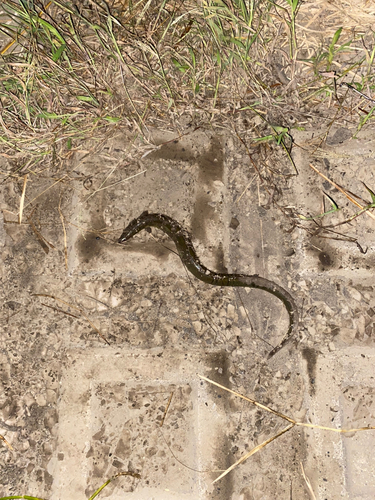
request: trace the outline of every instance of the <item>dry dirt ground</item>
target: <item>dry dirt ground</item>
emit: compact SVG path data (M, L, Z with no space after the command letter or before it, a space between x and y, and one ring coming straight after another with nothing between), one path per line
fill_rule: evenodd
M354 130L339 124L331 129L326 142L314 143L318 123L307 124L305 132L294 132L293 156L299 176L287 176L294 171L280 148L271 144L259 149L252 159L264 161L275 184L260 181L241 142L230 131L198 129L186 121L183 138L174 131L150 130L150 144L133 163L123 160L130 138L123 132L115 133L98 151L73 156L63 175L58 171L28 179L25 201L36 209L20 226L16 222L23 182L4 182L0 188L2 216L0 223L1 270L0 433L12 447L1 444L1 495L30 495L51 500L86 499L111 476L125 471L133 474L115 479L100 494L101 498L122 499L307 500L312 497L301 470L301 463L317 499L368 500L375 497L374 430L343 435L332 431L295 426L212 485L213 480L245 454L287 427L290 423L198 377L202 375L300 422L336 428L357 428L375 425L374 382L375 297L372 271L375 263L373 240L375 222L366 212L348 224L332 228L338 233L318 232L322 220L300 221L296 214L316 215L333 207L322 204L324 190L344 209L323 218L324 225L334 225L359 209L310 167L310 163L335 182L369 199L362 182L374 189L374 136L366 131L353 138ZM168 237L156 230L144 231L123 246L116 243L125 225L144 211L168 214L189 229L201 261L216 271L258 274L285 286L297 301L301 317L297 336L269 361L266 354L283 339L289 321L282 303L266 292L208 286L187 274Z

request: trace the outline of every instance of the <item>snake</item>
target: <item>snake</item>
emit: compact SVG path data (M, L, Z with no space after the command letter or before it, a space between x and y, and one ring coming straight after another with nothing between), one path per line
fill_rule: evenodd
M289 292L273 281L263 278L256 274L250 275L221 273L210 270L201 263L197 255L189 232L178 222L174 219L166 215L158 213L149 213L145 211L138 217L134 219L126 226L117 242L123 244L128 241L140 231L153 227L157 228L162 231L172 239L176 247L177 252L185 268L195 277L205 283L212 285L223 287L245 287L259 289L268 292L279 299L285 307L289 316L289 327L281 343L270 351L267 355L268 359L277 353L296 333L298 327L299 319L298 308L293 298Z

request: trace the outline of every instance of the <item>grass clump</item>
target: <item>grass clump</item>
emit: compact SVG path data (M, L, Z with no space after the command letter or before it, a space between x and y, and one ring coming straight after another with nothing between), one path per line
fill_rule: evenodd
M8 158L22 158L21 168L55 156L67 157L84 139L104 137L113 128L123 126L145 134L148 125L160 122L169 123L185 112L206 122L223 121L241 107L251 108L279 126L285 126L284 111L292 106L298 112L314 107L333 95L333 80L322 77L321 72L342 65L341 78L356 75L355 85L371 91L373 83L372 69L374 49L356 51L354 46L371 36L365 28L359 34L336 26L330 39L308 35L316 5L293 0L278 3L268 0L206 0L179 3L165 0L116 1L4 0L0 14L0 28L4 37L0 60L1 148ZM361 125L370 119L360 115Z

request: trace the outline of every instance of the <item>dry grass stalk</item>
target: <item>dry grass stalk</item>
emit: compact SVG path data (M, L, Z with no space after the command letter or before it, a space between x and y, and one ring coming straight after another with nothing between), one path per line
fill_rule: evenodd
M48 254L50 248L54 249L55 248L53 244L47 241L37 228L32 220L31 215L27 217L28 221L28 222L34 233L37 238L37 239L45 253Z
M25 205L24 204L23 208L27 208L29 206L37 199L45 193L50 189L57 184L61 182L66 178L68 174L65 174L64 176L60 178L47 188L36 196L29 202ZM20 211L18 214L19 215Z
M213 484L217 482L230 472L236 467L253 455L259 451L267 445L279 437L283 434L287 432L294 427L294 424L291 424L285 428L277 434L273 436L259 445L255 447L249 452L240 458L240 459L227 469L219 476L211 483Z
M61 208L61 200L60 198L58 209L62 226L63 230L64 252L64 257L65 269L68 270L68 254L67 237L64 217Z
M25 196L26 194L26 187L28 175L27 173L24 177L23 187L21 196L20 201L19 218L19 224L23 223L22 222L23 213Z
M14 449L8 441L1 435L0 436L0 440L4 442L4 444L10 449L8 450L14 451Z
M238 465L283 434L287 432L296 426L305 427L342 433L347 433L371 430L375 430L375 426L362 428L340 429L312 424L298 422L291 418L258 402L232 390L216 382L215 382L204 376L197 375L202 379L232 394L243 399L268 412L278 416L291 423L289 425L277 434L254 448L249 452L238 460L236 463L231 466L217 478L213 482L217 481L226 475Z
M80 312L81 316L85 318L86 320L90 325L98 334L104 341L107 345L111 345L110 344L107 339L103 336L99 329L94 325L88 317L83 311L82 309L67 302L63 300L52 295L46 294L33 294L33 296L38 296L51 298L56 301L60 302ZM64 313L71 316L71 314L64 311L60 311Z
M304 469L302 462L300 465L301 465L302 475L304 479L307 486L309 492L311 496L312 500L316 500L316 497L312 487L311 483L309 479L306 475Z
M162 427L164 423L168 410L170 406L171 402L174 392L171 392L171 393L166 406L162 419L160 423L160 427Z
M321 172L314 166L310 163L310 167L322 177L337 189L343 194L347 197L346 198L359 208L362 211L375 220L375 215L363 206L356 201L348 192L333 181L326 176Z
M108 179L113 173L117 167L116 165L111 171L105 179L101 184L99 188L97 189L87 197L84 201L85 202L86 202L92 197L99 192L103 190L105 190L132 179L140 175L145 173L147 170L142 170L142 171L135 174L124 179L122 179L110 185L106 186L104 186L104 185Z

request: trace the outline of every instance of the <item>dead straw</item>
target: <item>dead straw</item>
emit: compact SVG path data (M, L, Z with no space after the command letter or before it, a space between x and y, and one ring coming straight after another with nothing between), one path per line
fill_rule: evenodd
M88 317L83 311L82 309L67 302L55 296L47 294L31 294L34 296L46 297L51 298L56 301L60 302L66 305L71 308L76 310L80 312L81 316L83 316L90 325L98 334L104 341L107 345L111 345L110 344L100 331L91 321ZM64 312L66 311L60 311L62 312L71 316L71 314Z
M371 430L375 430L375 426L373 427L356 428L348 429L340 429L324 426L299 422L273 409L224 386L202 375L197 375L202 379L226 391L251 403L256 406L291 423L277 434L254 448L249 452L238 460L236 463L231 466L217 478L212 482L214 483L221 479L238 465L273 441L280 436L290 430L295 426L311 428L332 431L338 433L347 433Z
M310 167L322 177L337 189L343 194L347 197L346 198L359 208L362 211L375 220L375 215L363 206L356 201L348 192L326 176L326 175L319 171L314 165L310 164Z

